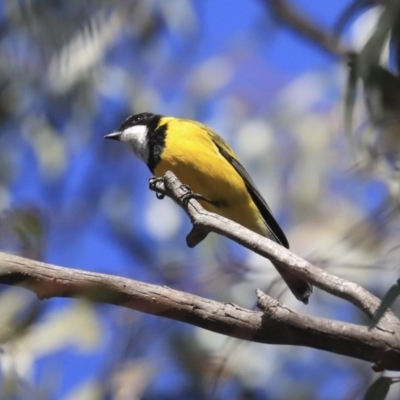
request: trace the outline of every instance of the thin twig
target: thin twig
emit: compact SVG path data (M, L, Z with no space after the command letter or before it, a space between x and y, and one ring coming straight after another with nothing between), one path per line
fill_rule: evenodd
M296 11L294 7L289 5L286 0L262 0L268 6L278 21L285 24L288 27L322 49L329 54L344 60L348 60L348 55L354 51L341 43L340 38L333 34L318 26L316 22L311 20L302 13Z

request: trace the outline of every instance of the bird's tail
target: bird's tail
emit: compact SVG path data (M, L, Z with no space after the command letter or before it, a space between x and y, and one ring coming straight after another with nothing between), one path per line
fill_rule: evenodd
M307 305L310 296L313 290L313 286L306 281L300 278L279 265L278 263L274 262L273 264L286 283L289 288L297 299Z

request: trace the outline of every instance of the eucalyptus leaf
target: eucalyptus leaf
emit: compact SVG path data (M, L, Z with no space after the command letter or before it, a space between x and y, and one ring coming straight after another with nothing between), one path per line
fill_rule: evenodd
M357 59L355 55L354 55L348 64L348 73L346 91L344 103L344 112L345 128L345 132L349 137L352 133L352 124L353 114L356 96L357 84L358 80L357 65Z
M366 394L364 398L364 400L384 400L389 392L390 386L393 382L393 379L389 377L380 377L369 387Z
M400 283L398 280L397 283L391 287L382 300L381 304L380 305L374 315L371 322L369 329L373 328L377 325L384 314L392 305L397 298L400 294Z

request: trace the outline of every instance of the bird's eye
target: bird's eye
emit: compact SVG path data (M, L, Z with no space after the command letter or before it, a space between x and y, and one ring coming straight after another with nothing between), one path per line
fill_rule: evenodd
M120 126L119 131L123 131L128 128L134 125L136 125L140 123L143 123L144 124L148 118L150 114L148 113L142 113L140 114L132 115L127 118Z

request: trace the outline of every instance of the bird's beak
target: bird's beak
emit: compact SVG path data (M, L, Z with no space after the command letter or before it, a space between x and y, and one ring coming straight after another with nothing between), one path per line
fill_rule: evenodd
M104 138L106 139L121 140L122 132L113 132L113 133L105 135Z

